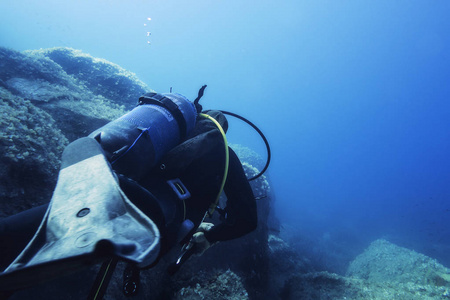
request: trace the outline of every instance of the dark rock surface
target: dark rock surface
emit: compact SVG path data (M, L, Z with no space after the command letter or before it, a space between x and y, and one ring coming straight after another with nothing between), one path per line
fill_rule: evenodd
M35 206L48 202L51 196L53 188L56 182L61 153L68 142L66 138L56 126L53 118L43 110L35 106L29 101L14 95L0 86L0 109L2 116L0 123L0 199L0 217L4 217Z

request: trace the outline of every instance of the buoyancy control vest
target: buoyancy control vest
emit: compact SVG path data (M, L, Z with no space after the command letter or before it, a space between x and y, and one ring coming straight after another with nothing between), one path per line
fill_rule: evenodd
M92 132L89 136L95 138L101 145L114 170L119 173L133 179L138 180L160 160L166 153L186 138L195 126L197 113L195 105L182 95L175 93L164 94L148 93L139 98L137 107L119 118Z
M198 226L209 207L214 203L216 207L215 201L222 190L226 177L226 149L228 149L226 144L225 133L222 135L216 124L210 119L203 117L199 117L195 127L187 139L169 151L147 175L140 183L144 187L153 193L156 198L166 199L170 198L168 194L164 194L164 183L174 179L180 180L183 184L183 189L188 191L191 198L184 202L184 219L188 218ZM207 111L208 116L215 119L219 126L226 132L228 125L225 117L220 111Z
M166 153L152 171L156 176L169 179L172 178L180 177L191 164L194 160L198 160L205 156L211 156L211 153L219 152L218 157L224 158L223 147L224 138L223 137L215 124L206 118L200 116L197 120L195 127L191 132L187 139ZM204 112L216 120L226 133L228 127L228 122L225 116L219 111L209 110ZM204 167L209 168L209 166Z

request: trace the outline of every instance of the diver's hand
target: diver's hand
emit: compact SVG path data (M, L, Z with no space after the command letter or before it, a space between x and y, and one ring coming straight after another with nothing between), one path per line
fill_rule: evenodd
M197 233L200 232L206 232L210 230L214 227L214 224L206 222L202 222L199 226L196 231Z
M201 223L197 230L197 231L192 237L187 248L188 249L194 247L195 253L195 255L200 256L209 248L210 248L211 244L206 238L204 233L210 230L214 225L215 224L203 222L205 223Z

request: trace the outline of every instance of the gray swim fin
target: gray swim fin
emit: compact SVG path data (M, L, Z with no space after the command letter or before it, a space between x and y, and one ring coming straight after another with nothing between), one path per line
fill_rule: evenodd
M137 208L121 190L99 144L93 138L81 138L68 145L62 156L62 164L56 187L46 214L36 234L24 250L6 270L0 276L0 290L14 290L35 284L39 281L46 281L78 269L103 261L105 257L115 257L135 263L140 267L146 267L155 261L159 253L159 246L160 234L156 224Z

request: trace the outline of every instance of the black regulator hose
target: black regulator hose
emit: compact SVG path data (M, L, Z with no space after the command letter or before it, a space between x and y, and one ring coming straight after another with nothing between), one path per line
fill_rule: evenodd
M237 118L245 122L255 129L261 137L263 140L266 146L267 152L267 160L265 165L261 172L247 180L250 181L254 180L260 177L267 169L270 163L271 157L271 152L269 144L266 138L259 128L250 121L247 119L241 116L231 112L220 110L223 113Z
M262 171L256 175L247 180L251 181L256 179L260 177L267 169L270 163L271 157L271 152L269 144L266 138L259 128L247 119L241 116L231 112L220 110L223 113L237 118L245 122L255 129L261 137L263 140L266 146L267 152L267 160L265 165ZM204 91L207 86L208 85L204 85L199 89L197 98L194 100L194 104L196 108L198 113L201 113L202 109L203 109L199 102L202 97L204 93Z

